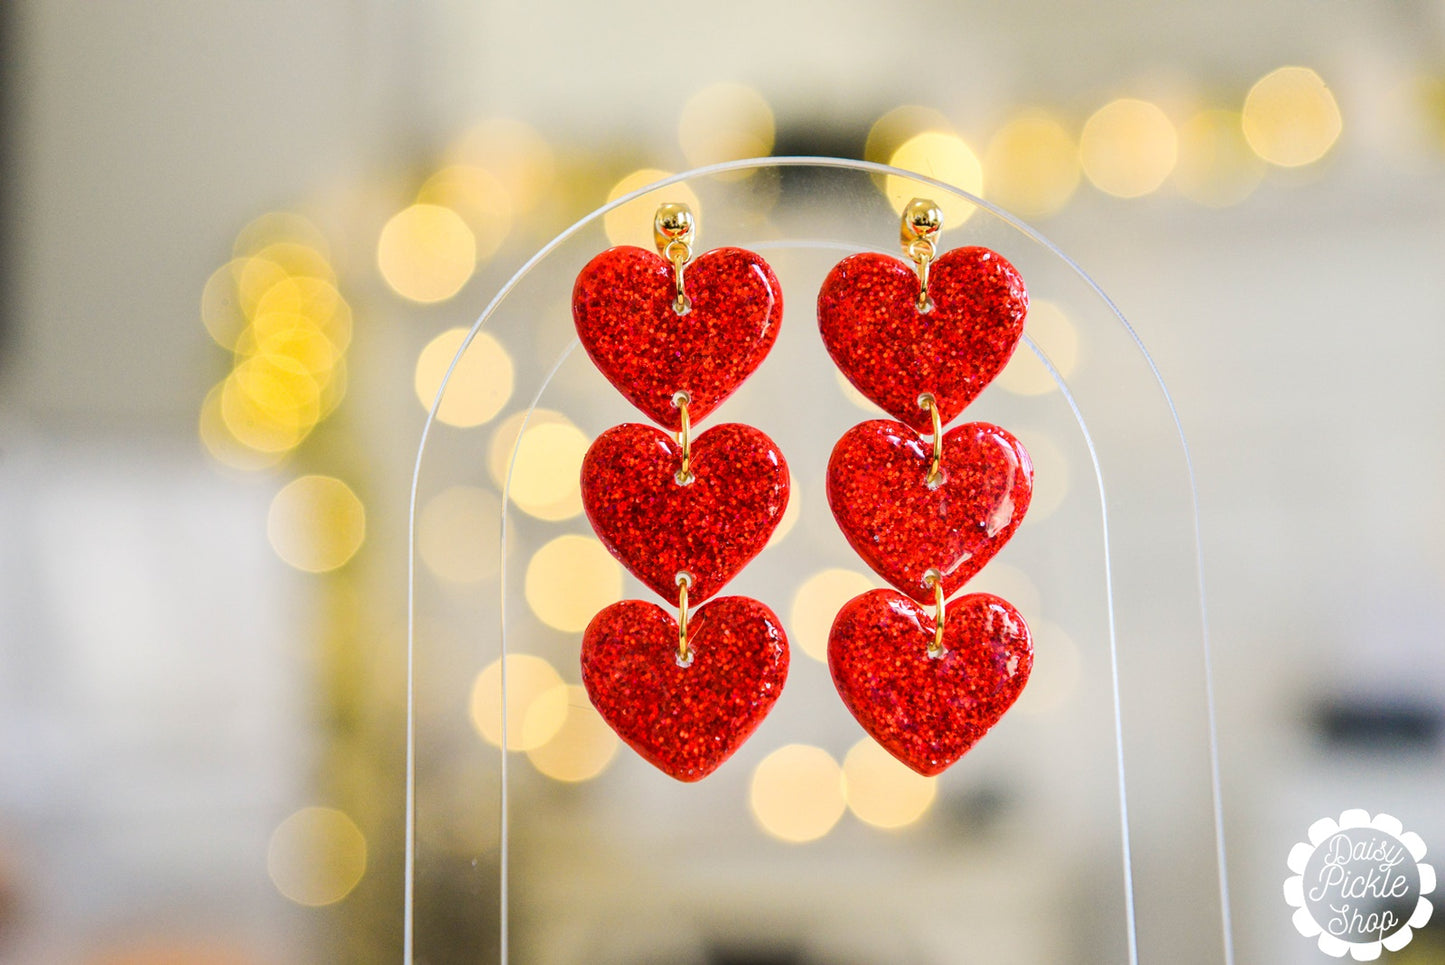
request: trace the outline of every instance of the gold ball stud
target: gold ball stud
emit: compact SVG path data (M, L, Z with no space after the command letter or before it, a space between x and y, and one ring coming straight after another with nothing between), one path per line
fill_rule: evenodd
M941 231L943 220L943 210L934 201L922 198L914 198L904 208L901 224L900 239L905 246L920 240L930 240Z
M688 205L681 203L669 203L659 206L654 221L654 240L659 252L665 252L668 247L676 243L691 244L696 230L694 214Z

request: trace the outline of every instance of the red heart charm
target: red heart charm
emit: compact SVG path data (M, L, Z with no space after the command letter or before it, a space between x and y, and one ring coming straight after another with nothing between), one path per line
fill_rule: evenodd
M827 276L818 295L818 318L823 341L840 370L862 393L896 418L923 433L931 430L931 417L917 402L921 393L933 394L945 425L957 416L1006 365L1023 333L1029 298L1020 275L1006 259L985 247L963 247L945 253L930 264L929 291L934 306L927 313L918 311L919 281L912 265L879 253L860 253L842 260Z
M655 604L631 599L611 605L595 616L584 633L581 657L583 682L595 708L620 737L644 758L679 781L696 781L715 770L751 735L776 702L787 676L789 657L786 638L779 619L763 603L744 597L724 597L698 608L689 620L690 663L684 667L677 657L678 626L673 617Z
M828 465L827 494L834 516L853 549L884 579L921 602L933 601L933 590L924 578L930 569L942 573L945 596L952 595L1007 543L1023 519L1031 499L1033 468L1024 446L1005 429L986 423L965 423L943 435L942 483L931 489L927 481L932 461L932 445L903 424L875 419L851 428L835 445Z
M623 424L603 432L589 448L582 465L581 487L585 510L599 538L634 575L670 602L678 600L677 573L691 573L690 600L698 603L714 594L764 547L786 508L790 490L788 466L776 445L762 431L740 424L722 424L698 435L691 441L691 483L678 483L682 448L663 431L641 424Z
M984 592L960 597L946 606L943 656L934 658L928 653L935 634L934 619L923 607L890 589L865 592L847 603L832 624L828 652L832 677L845 705L868 733L903 763L927 777L940 773L967 752L1003 716L1024 688L1034 663L1030 632L1019 614L1008 602Z
M672 265L657 254L629 245L604 250L585 266L576 279L573 292L573 315L580 341L597 367L630 402L659 424L675 431L680 428L680 413L672 399L678 391L689 393L689 418L696 424L728 397L763 360L776 339L783 314L782 290L770 266L754 252L728 247L708 251L685 265L684 284L692 309L680 316L674 310L675 285Z

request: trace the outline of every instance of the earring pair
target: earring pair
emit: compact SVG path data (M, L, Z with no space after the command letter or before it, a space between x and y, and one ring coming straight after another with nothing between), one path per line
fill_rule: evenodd
M602 432L583 459L583 506L601 542L670 607L629 599L601 610L583 633L582 680L599 714L643 757L678 780L697 781L722 764L754 731L779 698L789 667L786 633L772 609L746 596L712 597L764 548L789 502L789 468L775 443L754 427L727 423L693 436L693 429L757 368L775 343L782 318L782 290L772 269L757 253L727 246L695 255L696 223L686 205L661 206L653 223L656 253L627 245L604 250L582 269L573 288L573 312L579 338L595 365L627 399L662 428L628 423ZM1032 467L1022 445L1004 429L981 422L944 429L1006 364L1022 334L1028 299L1020 276L1003 257L983 247L937 253L941 209L919 198L905 209L901 241L911 264L874 252L850 256L832 269L818 295L818 321L826 348L846 378L896 420L871 420L849 430L835 445L826 474L829 503L845 537L875 572L902 592L875 589L846 603L833 623L828 648L831 674L844 703L875 740L919 773L937 774L964 754L1018 698L1033 663L1028 628L1011 604L985 593L947 600L1007 542L1024 516L1032 487Z

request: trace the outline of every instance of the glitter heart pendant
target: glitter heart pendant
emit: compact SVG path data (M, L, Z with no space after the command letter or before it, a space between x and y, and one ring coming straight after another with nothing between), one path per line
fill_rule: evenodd
M884 579L922 603L934 599L929 572L941 573L945 595L953 595L1007 543L1025 516L1032 494L1033 467L1023 444L1002 428L983 422L963 424L943 434L937 475L933 475L934 446L905 425L888 420L872 420L851 428L835 445L827 469L827 494L834 516L853 549Z
M1007 364L1022 335L1029 301L1021 276L1005 258L985 247L966 247L949 251L928 263L926 292L914 267L884 254L864 253L849 256L832 269L819 291L817 312L822 339L839 369L862 393L894 417L921 432L928 432L930 417L919 405L920 392L934 395L944 424L953 420Z
M690 396L692 421L700 421L727 397L758 367L776 340L783 313L782 290L771 268L758 254L738 248L716 248L685 262L685 268L642 248L621 245L601 252L577 276L571 301L578 338L597 367L624 397L657 423L675 431L680 428L680 415L672 399L680 391ZM679 276L685 281L685 294L680 293Z
M828 646L829 666L839 694L860 725L883 747L915 771L930 777L943 771L962 756L997 723L1022 692L1032 668L1033 654L1030 632L1018 612L1003 599L984 593L963 596L946 605L941 649L933 650L937 622L921 605L893 591L882 589L864 593L846 604L833 623Z
M776 702L786 679L789 663L786 638L777 616L761 602L743 597L722 597L698 608L688 621L684 641L674 618L655 604L634 600L619 602L599 612L586 629L581 650L582 679L593 705L618 735L644 758L674 778L688 782L699 780L720 766L751 735Z
M652 426L626 424L602 432L584 457L581 480L584 508L600 540L633 574L666 599L675 599L678 573L690 574L692 599L697 603L713 595L763 549L786 508L790 490L788 466L776 445L761 431L741 424L723 424L702 432L685 447L690 450L684 467L684 445Z

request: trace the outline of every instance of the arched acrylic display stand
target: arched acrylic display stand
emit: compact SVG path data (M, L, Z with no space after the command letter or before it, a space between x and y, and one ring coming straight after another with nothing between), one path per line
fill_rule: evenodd
M406 961L635 962L1216 963L1230 960L1192 474L1172 405L1142 345L1106 297L1072 261L1020 221L946 184L874 164L819 158L775 158L714 166L670 178L588 215L544 248L499 292L469 333L488 332L512 358L514 383L507 408L487 426L460 430L428 420L414 480L412 516L450 486L476 487L502 508L493 577L449 585L412 558ZM760 252L776 270L786 298L782 334L767 361L703 427L736 420L763 428L788 456L801 515L790 531L751 563L726 591L762 599L782 617L792 639L792 670L779 705L733 759L700 784L677 784L622 747L605 771L584 783L563 783L543 775L523 752L503 753L479 737L468 715L474 678L505 652L543 658L576 685L580 634L547 627L528 606L526 571L535 552L561 535L593 535L583 515L550 521L522 513L488 475L489 446L534 408L565 417L590 438L618 422L645 422L593 368L574 338L569 303L573 278L589 259L613 242L651 248L651 210L690 194L698 211L698 251L731 244ZM792 617L797 588L823 569L869 572L835 529L822 484L833 441L869 414L844 393L816 330L815 297L826 271L846 254L873 249L897 255L898 216L881 189L885 176L907 180L902 193L976 205L971 217L947 227L940 248L985 244L1019 268L1034 304L1068 319L1078 350L1064 377L1030 339L1017 354L1042 360L1055 385L1018 395L995 383L961 417L1006 426L1025 442L1036 462L1036 502L1013 540L970 585L1011 599L1035 629L1036 671L1021 701L981 743L937 780L935 801L916 824L882 831L846 813L826 837L798 845L764 834L750 811L750 780L757 762L786 743L813 744L840 760L864 735L834 693L826 665L804 653ZM608 239L605 216L625 205L639 213L635 235ZM622 596L652 600L652 593L628 576Z

